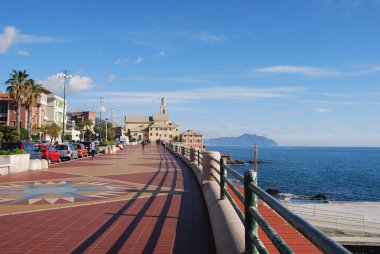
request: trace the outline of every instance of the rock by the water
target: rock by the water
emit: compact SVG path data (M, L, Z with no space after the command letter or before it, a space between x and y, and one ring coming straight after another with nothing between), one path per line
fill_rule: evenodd
M310 200L327 200L328 199L326 195L322 194L316 194L316 195L310 198Z
M266 192L271 195L277 195L281 192L279 190L275 189L267 189Z

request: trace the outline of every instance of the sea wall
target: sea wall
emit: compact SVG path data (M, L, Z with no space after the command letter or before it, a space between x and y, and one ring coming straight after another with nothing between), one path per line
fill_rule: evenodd
M204 153L202 165L198 166L198 163L195 161L194 154L190 154L190 159L184 156L184 152L180 149L175 149L168 148L173 154L187 164L194 174L201 188L208 210L217 253L229 254L244 253L245 249L244 243L245 235L245 231L244 226L231 204L228 200L220 200L220 186L214 179L212 176L213 172L213 166L216 167L216 161L219 161L221 153L209 151Z

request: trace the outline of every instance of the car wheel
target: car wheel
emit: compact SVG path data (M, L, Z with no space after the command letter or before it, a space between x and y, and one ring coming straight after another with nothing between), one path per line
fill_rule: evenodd
M52 164L51 163L51 158L47 158L48 165Z

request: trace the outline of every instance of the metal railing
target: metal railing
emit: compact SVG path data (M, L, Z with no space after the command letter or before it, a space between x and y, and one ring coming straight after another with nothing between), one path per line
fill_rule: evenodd
M280 253L295 253L260 213L258 209L258 199L270 207L285 220L319 249L324 253L330 254L351 253L313 226L307 221L291 211L270 195L268 194L257 185L257 174L255 170L246 171L244 177L227 165L226 158L221 157L220 161L213 158L210 159L218 164L220 168L210 165L219 176L212 174L213 179L220 185L220 199L228 199L245 227L245 247L246 253L269 253L258 235L258 227L260 227ZM189 159L191 155L190 148L179 148L176 145L172 146L172 150ZM195 153L194 158L199 167L202 165L204 155L198 149ZM227 176L227 172L243 185L244 195L239 189L239 185L231 181ZM236 195L237 199L244 205L244 213L240 208L236 201L232 196L229 190ZM256 169L257 163L257 147L255 147L254 169Z

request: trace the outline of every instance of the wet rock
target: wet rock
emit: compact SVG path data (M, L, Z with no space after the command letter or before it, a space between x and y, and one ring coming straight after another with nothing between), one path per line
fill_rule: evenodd
M277 195L281 192L279 190L275 189L267 189L266 192L271 195Z
M310 198L310 200L327 200L328 199L326 195L322 194L316 194L316 195Z

